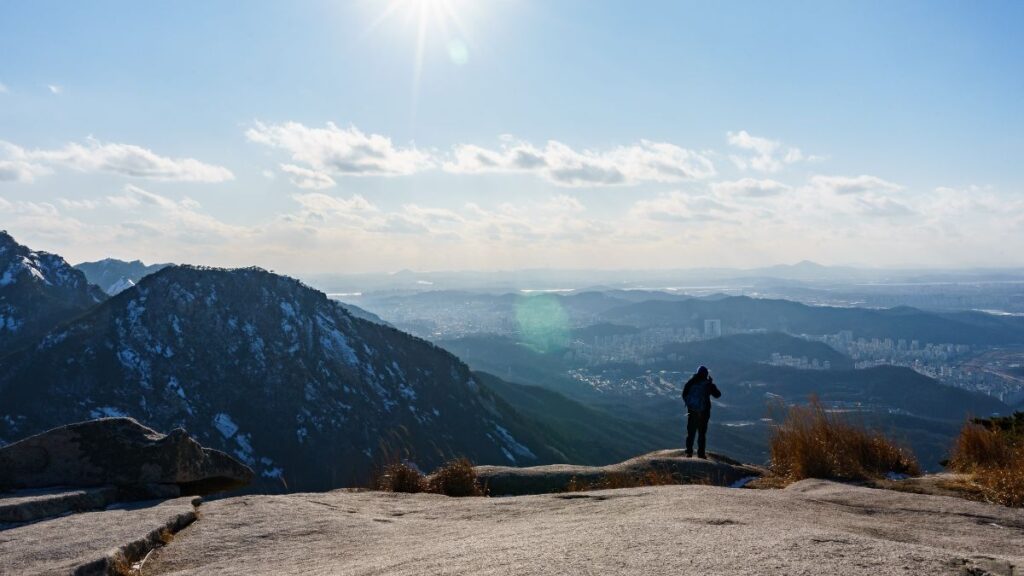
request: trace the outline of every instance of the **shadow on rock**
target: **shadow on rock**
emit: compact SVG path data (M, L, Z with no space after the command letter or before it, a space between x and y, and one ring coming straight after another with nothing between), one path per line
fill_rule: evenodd
M246 486L254 478L252 470L225 453L203 447L180 428L165 435L149 428L130 418L104 418L59 427L13 443L0 449L0 491L59 486L73 487L112 486L117 487L119 499L134 500L208 494Z

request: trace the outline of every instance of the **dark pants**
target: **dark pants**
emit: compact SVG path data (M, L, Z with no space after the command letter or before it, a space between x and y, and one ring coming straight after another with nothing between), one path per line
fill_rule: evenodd
M705 456L706 442L706 437L710 416L710 410L700 411L702 412L689 411L687 418L686 452L692 454L693 450L694 436L697 435L698 451L698 455Z

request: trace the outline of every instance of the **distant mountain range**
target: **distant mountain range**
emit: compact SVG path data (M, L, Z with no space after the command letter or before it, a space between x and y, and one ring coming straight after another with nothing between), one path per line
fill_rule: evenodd
M259 490L314 490L361 483L380 465L405 457L428 469L449 458L464 455L479 463L522 464L565 462L604 464L670 443L672 432L624 421L547 390L510 383L486 373L473 373L457 358L434 345L404 333L357 306L337 302L295 280L256 269L228 270L105 260L72 268L58 257L34 252L7 237L3 254L16 263L31 262L27 276L14 264L4 288L34 295L41 287L50 298L21 299L35 317L51 317L24 334L23 346L7 348L0 365L0 444L59 425L102 416L129 415L160 429L184 427L203 442L233 454L257 470ZM111 297L86 281L86 272L102 283L126 278L133 283ZM44 290L73 290L55 297ZM56 301L77 303L72 307L55 305Z
M796 358L816 359L822 363L828 362L832 369L853 369L853 362L849 357L820 342L814 342L776 332L766 333L737 334L719 338L682 343L674 343L664 346L662 355L674 357L674 361L683 366L691 366L695 369L699 364L716 365L746 363L767 363L775 353Z
M100 416L129 415L161 430L183 426L205 444L229 451L251 466L270 484L279 482L291 489L324 489L363 480L375 466L392 458L410 457L426 468L460 454L482 463L520 464L557 461L572 456L555 451L503 400L481 384L457 358L427 342L388 327L354 317L324 295L293 280L256 269L224 270L176 266L164 269L49 334L32 347L9 356L0 367L0 438L11 440L61 424Z
M928 312L908 307L885 309L845 308L807 305L786 300L758 299L741 296L715 299L687 299L671 301L645 301L612 309L600 315L609 322L640 327L661 326L690 327L702 330L704 319L720 319L723 331L764 330L801 334L824 335L849 330L857 337L917 340L924 342L973 344L1024 344L1024 318L971 312L949 313Z
M86 262L78 264L74 267L83 272L90 283L95 284L110 295L114 295L135 285L144 277L171 265L172 264L157 264L147 265L138 260L126 261L108 258L94 262Z
M341 274L315 274L306 279L328 292L412 291L446 290L455 289L496 292L530 289L559 289L594 290L708 286L727 283L766 281L821 284L845 283L902 282L989 282L1024 281L1024 268L928 269L906 268L901 269L846 266L828 266L805 260L794 264L749 268L703 268L643 270L533 269L485 271L440 271L418 272L406 269L393 273Z
M39 251L34 251L20 244L6 232L0 230L0 356L37 338L58 324L77 316L106 298L102 291L88 283L83 273L73 268L61 256Z
M563 351L543 352L505 336L473 336L437 342L466 361L472 368L497 374L506 381L536 386L562 394L599 412L627 422L643 422L657 431L682 431L684 414L679 394L686 379L701 364L707 364L724 395L714 410L712 437L716 449L753 463L766 460L769 406L804 402L814 394L827 404L881 428L914 448L926 468L934 470L946 456L951 443L967 415L1008 414L1012 408L990 396L949 386L907 368L887 366L855 371L849 358L825 345L779 333L731 335L714 339L667 345L644 365L631 362L610 363L583 369L584 378L572 378L569 373L578 368ZM767 364L773 353L830 361L832 370L805 370ZM530 404L516 405L525 415L532 415Z
M933 313L905 307L882 310L807 306L789 301L720 296L693 298L658 291L613 289L528 295L443 290L377 296L371 309L334 300L296 280L253 268L230 270L106 260L71 267L60 256L33 251L0 232L0 444L62 424L101 416L130 415L157 429L184 427L204 444L227 451L256 469L260 490L315 490L362 483L379 465L407 457L425 469L462 454L481 464L608 463L680 441L682 413L674 387L699 363L710 363L726 394L714 421L717 446L754 462L764 457L765 400L801 401L814 392L837 406L851 406L906 437L926 458L937 459L967 411L982 415L1010 409L992 398L950 388L901 367L853 371L850 359L825 345L792 336L852 330L856 336L991 345L1022 343L1022 319L974 313ZM448 339L436 345L396 329L375 313L382 302L394 310L427 310L442 322L465 323L467 318L507 330L528 314L564 314L565 339L595 344L602 339L644 339L662 329L702 328L705 319L719 319L725 331L763 331L703 341L669 344L650 353L643 366L628 362L592 367L591 376L614 372L625 386L597 385L580 376L559 342L543 352L512 337L487 334ZM774 353L829 362L831 371L811 371L766 365ZM644 379L660 379L657 390L629 384ZM434 335L435 324L423 323L422 333ZM799 273L815 272L815 265L804 263Z

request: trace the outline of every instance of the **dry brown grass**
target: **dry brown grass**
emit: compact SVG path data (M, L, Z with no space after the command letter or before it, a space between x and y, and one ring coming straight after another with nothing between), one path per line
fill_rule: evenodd
M815 397L807 406L790 406L783 422L775 427L770 438L771 472L786 482L793 482L807 478L818 478L852 480L863 480L882 477L890 472L915 476L920 474L918 462L910 451L898 445L880 433L848 420L839 414L828 412Z
M375 488L381 491L407 493L417 493L426 491L427 486L425 478L415 467L403 462L387 465L375 481Z
M1016 458L1008 467L989 467L980 469L974 473L974 479L988 499L993 502L1012 507L1024 507L1024 452L1018 451Z
M484 491L478 483L477 476L472 464L467 458L459 458L447 462L432 473L427 481L427 491L454 497L475 496L484 496Z
M169 529L165 527L160 529L159 534L159 539L162 545L166 545L171 543L174 539L174 533Z
M954 445L949 464L951 469L972 475L972 479L987 500L1008 506L1024 507L1024 430L1019 426L1024 419L1024 413L1019 413L1009 418L984 420L978 419L965 423Z
M108 572L114 576L138 576L139 572L127 558L121 553L115 554L107 568L108 568Z
M950 461L950 467L955 470L970 473L979 468L1004 467L1011 461L1014 451L1013 443L1009 441L1010 437L997 428L989 428L975 421L969 421L963 427L955 442Z
M369 490L403 493L419 493L426 492L458 497L467 496L486 496L486 490L480 485L473 464L467 458L458 458L449 461L439 467L432 473L425 476L413 465L405 462L393 462L378 469L369 483Z

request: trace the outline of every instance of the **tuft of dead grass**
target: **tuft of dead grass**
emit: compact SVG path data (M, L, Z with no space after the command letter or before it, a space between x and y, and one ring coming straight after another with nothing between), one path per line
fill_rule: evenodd
M430 475L423 475L414 465L407 462L393 462L378 469L369 485L369 490L403 493L433 493L456 497L486 495L486 489L480 485L472 462L464 457L450 460L439 467Z
M974 483L988 501L1014 507L1024 507L1024 413L1019 412L1009 418L977 419L966 422L953 446L949 467L955 471L970 474Z
M949 464L950 468L962 472L973 473L977 468L994 467L1005 467L1013 457L1013 447L1007 436L1000 430L996 428L989 428L976 421L968 421L962 428L955 442Z
M427 485L426 480L420 471L410 464L402 462L398 462L387 465L376 480L376 489L388 492L411 493L418 493L426 491Z
M427 481L427 491L454 497L477 496L484 496L484 491L478 483L477 474L471 462L466 458L457 458L444 464L432 473Z
M122 554L118 553L112 559L108 567L108 572L114 576L138 576L139 572L135 568L131 562Z
M828 412L816 397L808 405L789 407L782 423L773 428L769 442L771 462L770 469L775 476L788 483L810 478L853 480L864 480L883 477L889 472L914 476L920 475L919 463L909 450L898 445L880 433L848 420L839 414Z

